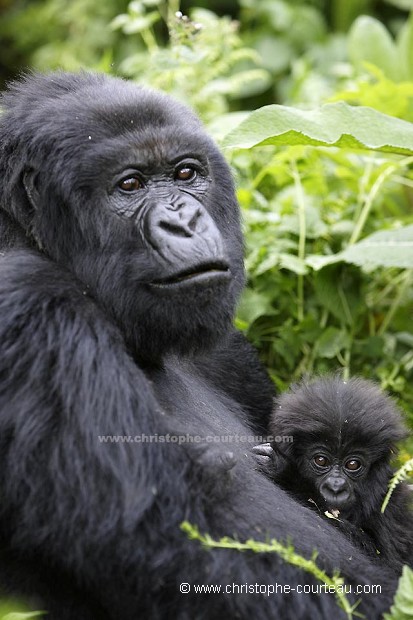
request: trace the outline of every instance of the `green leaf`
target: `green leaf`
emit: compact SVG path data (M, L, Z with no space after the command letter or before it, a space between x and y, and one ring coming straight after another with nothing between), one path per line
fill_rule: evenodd
M314 281L314 288L317 299L322 305L326 309L343 324L352 324L354 317L358 312L361 303L358 285L348 268L343 273L343 266L336 265L322 270L315 274Z
M242 295L237 315L240 320L250 324L260 316L265 315L274 314L275 310L271 307L271 303L269 298L263 294L248 288L247 287Z
M413 76L412 62L413 60L413 14L411 14L408 20L403 25L397 37L397 44L400 68L400 69L405 80L411 80Z
M294 56L294 50L290 42L281 38L274 38L274 36L263 36L256 42L255 46L261 56L263 66L274 73L280 73L288 68Z
M413 571L407 566L403 567L402 575L399 581L398 588L394 599L394 603L390 610L390 614L384 614L384 620L411 620L413 617Z
M401 9L409 10L413 9L413 0L385 0L386 3L397 7Z
M295 145L332 146L356 149L365 149L409 155L413 154L413 124L381 113L371 108L351 106L343 102L339 102L325 105L310 112L281 105L269 105L252 112L243 122L226 136L224 143L225 147L248 148L266 145L290 146Z
M350 345L350 339L347 333L343 330L332 327L328 327L324 332L316 344L316 350L318 355L329 359L334 358L339 352Z
M308 268L303 260L294 255L286 253L280 253L279 257L280 261L279 264L280 268L284 268L297 274L302 275L306 275L308 272Z
M127 34L133 34L141 32L149 28L161 18L158 13L154 11L143 16L139 16L135 18L129 20L123 27L123 31Z
M348 44L348 48L350 59L357 67L362 67L365 62L370 63L380 68L386 76L396 81L401 78L400 69L400 64L398 60L398 52L395 44L388 31L382 23L376 19L368 16L360 16L355 21L349 32Z
M377 232L367 237L358 243L347 247L344 251L332 256L325 256L311 255L307 257L306 263L314 269L318 270L330 264L342 261L348 263L354 264L369 269L379 267L413 268L413 224L396 230L382 231Z

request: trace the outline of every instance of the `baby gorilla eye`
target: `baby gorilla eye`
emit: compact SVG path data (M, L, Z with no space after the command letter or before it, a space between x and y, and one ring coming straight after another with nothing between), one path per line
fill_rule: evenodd
M131 176L123 179L118 183L118 187L122 190L126 192L131 192L136 191L142 188L144 186L143 185L139 178L135 176Z
M317 466L322 467L327 467L329 464L329 460L323 455L317 455L313 457L313 461Z
M345 468L350 471L356 471L360 469L361 467L361 462L357 459L349 459L345 464Z
M196 170L192 167L188 165L184 165L176 169L175 174L175 178L176 180L185 181L189 181L193 180L196 176Z

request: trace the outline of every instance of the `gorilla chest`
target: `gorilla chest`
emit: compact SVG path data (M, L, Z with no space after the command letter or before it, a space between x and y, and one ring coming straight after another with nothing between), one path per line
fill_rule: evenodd
M171 362L166 363L163 369L150 374L150 376L159 405L169 421L169 426L178 432L201 437L205 439L208 435L213 442L226 441L232 441L233 436L252 434L244 422L245 416L240 405L224 393L213 388L190 364L174 358Z

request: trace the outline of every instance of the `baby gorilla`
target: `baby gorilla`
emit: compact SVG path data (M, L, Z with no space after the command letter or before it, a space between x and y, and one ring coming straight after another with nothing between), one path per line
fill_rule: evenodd
M390 460L396 449L394 444L407 435L401 416L391 399L383 394L373 383L357 378L345 382L336 377L325 377L309 383L300 383L276 400L270 425L273 442L255 447L254 451L261 469L302 503L327 516L348 536L368 553L378 554L393 568L399 572L402 564L413 564L413 514L411 510L412 494L407 484L398 484L384 513L380 509L394 471L390 468Z

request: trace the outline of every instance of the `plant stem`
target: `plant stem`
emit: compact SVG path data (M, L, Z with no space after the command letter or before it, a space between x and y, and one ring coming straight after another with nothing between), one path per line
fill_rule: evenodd
M405 293L407 288L411 284L412 270L407 270L404 275L404 279L400 285L398 292L384 318L378 330L378 335L383 335L390 323L396 311L400 305Z
M354 229L349 241L349 246L357 242L362 232L372 207L374 201L381 187L388 177L392 175L395 171L410 165L413 161L413 157L410 156L405 158L394 164L389 165L378 177L372 187L365 201L359 217L358 218Z
M305 259L306 229L306 223L305 200L303 188L299 172L295 161L291 161L291 169L297 197L299 228L298 257L303 263ZM299 322L302 322L304 318L304 277L302 274L298 274L297 279L297 318Z
M348 620L353 619L354 606L351 606L348 600L342 590L344 582L342 578L337 575L330 576L315 564L316 554L309 560L296 553L291 545L284 545L277 540L273 539L266 543L250 539L243 543L228 537L223 538L219 540L215 540L208 534L201 534L197 526L184 521L180 527L187 535L189 539L198 541L207 548L233 549L241 552L246 551L252 551L256 553L276 553L285 561L290 564L298 567L311 574L324 585L332 587L338 603L346 614Z
M387 169L380 174L373 185L365 201L359 217L349 241L349 246L357 242L362 232L372 207L375 198L385 180L397 169L397 165L390 165Z

